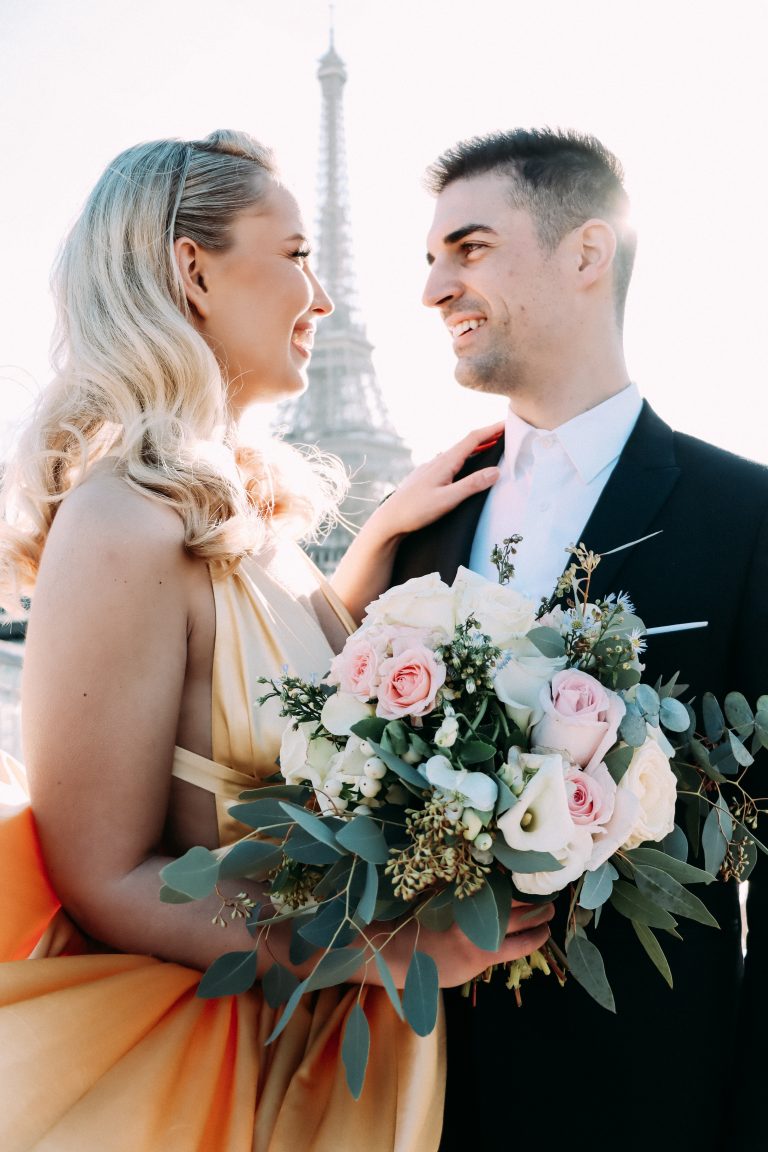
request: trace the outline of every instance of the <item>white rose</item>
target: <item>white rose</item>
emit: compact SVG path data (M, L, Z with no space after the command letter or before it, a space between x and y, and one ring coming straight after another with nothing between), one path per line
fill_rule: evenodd
M321 722L327 730L335 735L351 735L351 726L364 718L374 715L374 707L351 694L337 691L326 700L321 712Z
M513 638L508 646L504 662L494 677L494 688L497 696L505 706L507 713L525 734L544 715L540 703L540 693L543 686L550 681L554 674L565 667L566 656L552 658L544 656L526 636Z
M280 771L289 784L297 784L307 780L316 788L322 787L328 773L331 762L336 754L336 749L332 742L322 737L309 739L316 726L313 722L299 723L297 729L290 726L283 733L280 751Z
M390 589L366 608L364 625L388 624L442 631L449 637L453 635L456 621L453 592L440 578L437 572L411 579Z
M563 758L557 753L542 755L523 753L518 757L524 770L535 772L523 789L517 802L498 819L497 825L508 845L515 850L548 852L558 858L574 838L576 828L570 815L565 783Z
M642 746L635 751L632 759L618 786L618 791L627 790L639 800L640 813L623 845L628 851L646 841L660 841L673 830L677 788L675 776L664 753L653 738L649 738Z
M464 621L471 615L477 619L480 630L489 636L493 644L502 649L509 647L514 639L523 635L534 626L536 611L536 604L509 585L499 585L461 566L452 585L456 598L456 609L457 621Z

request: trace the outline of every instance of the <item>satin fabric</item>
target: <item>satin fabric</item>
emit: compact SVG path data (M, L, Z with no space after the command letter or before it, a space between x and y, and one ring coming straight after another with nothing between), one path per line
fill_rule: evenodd
M364 1147L370 1152L431 1152L439 1146L445 1074L442 1015L433 1035L420 1039L396 1016L383 989L329 988L306 998L278 1040L267 1048L264 1043L278 1017L258 991L208 1001L195 997L200 972L149 957L95 950L68 918L47 875L28 804L0 807L0 997L0 1146L4 1152L341 1152ZM216 619L212 712L213 761L177 748L173 774L215 793L222 846L233 843L248 830L228 813L240 792L274 772L282 724L275 701L259 706L260 676L279 676L285 667L298 675L325 674L332 651L353 624L338 600L300 550L279 548L267 565L251 561L214 585ZM363 1095L354 1103L346 1087L340 1049L345 1019L360 994L371 1028L371 1056ZM21 767L6 757L0 761L7 796L24 779Z

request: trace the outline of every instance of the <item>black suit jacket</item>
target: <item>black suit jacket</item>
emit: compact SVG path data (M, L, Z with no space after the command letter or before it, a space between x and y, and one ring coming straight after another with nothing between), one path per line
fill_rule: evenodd
M768 1149L768 1116L760 1094L768 1069L763 1047L768 1035L768 861L762 856L750 880L748 958L743 965L738 888L731 882L696 888L719 920L719 931L680 920L681 943L661 931L658 935L673 971L675 989L669 990L645 954L629 923L606 907L596 935L616 999L616 1016L597 1006L572 979L561 989L553 978L536 975L524 985L521 1010L500 980L480 987L475 1008L454 990L446 992L449 1064L448 1099L442 1149L463 1149L471 1137L488 1149L565 1148L576 1136L624 1151ZM768 469L671 430L646 404L580 540L601 554L655 531L662 534L602 560L593 579L593 595L626 591L648 627L706 619L708 628L649 638L644 678L650 682L678 671L695 703L707 689L721 698L730 690L741 690L753 704L768 688ZM470 499L439 522L405 540L398 553L394 582L437 569L451 583L459 564L467 564L475 529L486 493ZM470 470L497 462L504 446L500 443L467 463ZM750 788L754 797L768 795L765 766L756 766Z

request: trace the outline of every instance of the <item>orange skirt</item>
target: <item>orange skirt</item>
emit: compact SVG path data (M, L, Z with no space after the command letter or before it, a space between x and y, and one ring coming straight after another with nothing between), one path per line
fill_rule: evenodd
M327 989L307 997L275 1044L263 1046L278 1017L257 991L208 1001L195 997L200 972L147 957L92 951L62 909L46 873L30 808L0 811L0 1059L0 1148L5 1152L337 1152L364 1148L369 1152L434 1152L439 1143L445 1078L442 1018L432 1036L420 1040L395 1014L382 988L362 992L371 1029L371 1054L364 1091L356 1103L347 1090L339 1049L345 1020L357 997L357 989Z

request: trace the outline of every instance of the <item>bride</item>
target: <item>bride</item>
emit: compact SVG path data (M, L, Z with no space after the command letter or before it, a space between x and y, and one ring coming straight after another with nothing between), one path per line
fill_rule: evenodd
M273 440L252 447L238 442L238 420L246 407L299 393L305 386L315 327L333 307L314 275L301 214L267 150L245 134L218 131L201 141L162 140L128 149L106 168L67 240L57 268L58 338L55 374L5 476L0 574L6 604L34 589L23 680L23 732L30 805L4 813L0 833L0 1130L4 1152L280 1152L365 1147L372 1152L428 1152L439 1144L443 1086L442 1035L418 1038L395 1016L373 970L364 974L373 1057L361 1100L351 1101L339 1056L339 1035L360 988L333 988L308 996L276 1043L263 1047L276 1017L259 990L211 1001L194 996L200 974L217 956L253 943L243 923L212 924L220 902L173 905L159 901L160 868L193 845L226 846L248 831L228 813L240 792L273 773L282 724L274 702L256 706L259 676L323 674L366 604L386 586L397 540L495 480L496 469L453 482L464 460L489 432L483 429L419 470L372 516L351 547L330 588L295 542L331 513L341 491L338 473ZM496 961L525 955L547 938L548 904L533 915L514 907L500 954L478 951L459 931L421 935L419 948L435 956L443 986L460 984ZM412 944L399 933L386 956L401 984ZM275 930L269 940L287 965L287 942ZM224 896L257 886L237 880Z

